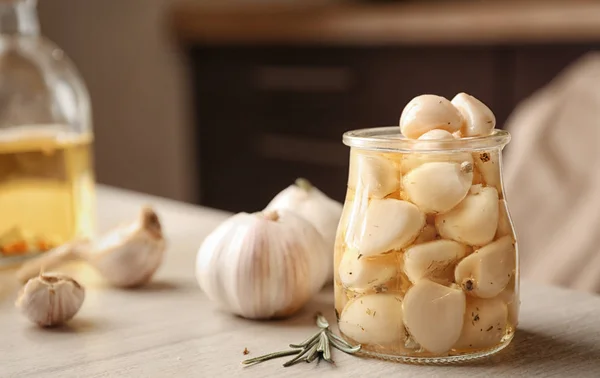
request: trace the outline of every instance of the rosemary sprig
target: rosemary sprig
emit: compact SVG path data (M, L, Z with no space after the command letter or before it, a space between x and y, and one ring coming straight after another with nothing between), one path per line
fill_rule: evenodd
M331 354L331 346L347 354L353 354L357 352L361 349L361 345L353 346L348 343L340 337L334 334L329 328L329 323L321 313L316 313L316 323L320 331L298 344L290 344L289 346L293 349L276 352L244 360L242 364L247 365L251 365L282 357L294 355L296 356L282 365L288 367L303 361L309 363L317 359L317 363L323 360L331 364L334 364Z

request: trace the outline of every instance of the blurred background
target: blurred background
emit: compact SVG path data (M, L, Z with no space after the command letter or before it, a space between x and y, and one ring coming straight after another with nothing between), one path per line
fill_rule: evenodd
M90 91L95 132L95 157L98 182L232 211L261 209L273 195L301 175L310 179L328 195L343 201L348 161L348 150L341 142L341 133L352 129L396 124L404 104L417 94L434 93L451 97L462 90L481 99L494 110L501 128L517 104L545 84L575 59L598 46L600 31L597 6L591 1L302 1L113 0L48 0L38 3L42 32L64 49L78 67Z

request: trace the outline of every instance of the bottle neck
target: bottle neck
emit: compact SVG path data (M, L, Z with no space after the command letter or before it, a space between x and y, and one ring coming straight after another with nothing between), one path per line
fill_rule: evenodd
M37 12L37 0L0 0L0 34L7 35L38 36L40 32L39 23Z

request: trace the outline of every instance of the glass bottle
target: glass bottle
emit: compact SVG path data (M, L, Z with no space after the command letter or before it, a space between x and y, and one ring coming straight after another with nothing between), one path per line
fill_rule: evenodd
M77 70L61 49L40 34L36 0L0 1L0 266L7 266L43 252L76 236L90 236L94 227L94 178L92 156L92 132L90 102L86 87Z
M511 138L507 131L495 130L489 136L444 140L405 140L397 126L352 131L344 134L344 143L351 147L348 188L335 246L335 308L341 334L351 345L361 344L363 353L381 358L410 362L431 363L462 361L491 354L504 348L512 339L518 322L519 300L519 276L516 238L505 200L501 177L501 151Z

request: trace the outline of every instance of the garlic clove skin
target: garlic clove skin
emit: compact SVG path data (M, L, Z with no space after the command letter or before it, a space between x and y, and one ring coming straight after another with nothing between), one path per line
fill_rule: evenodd
M466 137L471 137L489 135L491 131L495 128L496 120L492 111L482 102L476 98L465 93L459 93L450 101L458 110L465 121L461 130L461 136Z
M330 255L327 244L321 235L309 221L289 209L254 213L240 213L233 216L218 226L203 242L199 249L196 260L196 277L200 287L208 297L222 308L230 312L249 319L267 319L288 317L301 309L315 293L319 291L327 279Z
M501 300L497 298L487 299L483 299L468 297L461 336L454 346L455 349L480 349L492 347L499 344L506 331L508 313L506 304Z
M499 213L498 204L498 193L494 187L483 187L480 185L475 185L471 187L470 192L462 202L449 212L437 216L435 222L439 233L443 238L457 241L469 245L482 246L492 241L497 230Z
M140 213L138 220L125 227L116 229L97 240L88 248L80 248L79 253L82 258L94 266L109 283L115 287L130 288L137 287L149 282L161 264L166 246L166 242L163 236L161 223L155 211L149 207L144 207Z
M330 198L306 180L301 178L296 180L295 184L288 187L279 193L269 202L264 211L287 210L293 211L307 220L320 232L328 246L327 251L329 272L327 282L333 282L333 253L335 242L337 228L342 214L343 208L342 204Z
M495 297L503 291L511 279L514 274L516 265L515 258L515 246L511 236L505 236L475 251L457 264L455 271L455 281L467 294L481 298L488 298Z
M43 327L49 327L61 325L73 318L79 310L85 298L85 290L78 282L67 276L54 273L44 273L29 280L21 290L15 304L29 320Z
M357 251L352 249L345 252L341 260L338 270L340 281L344 287L356 291L363 292L389 281L397 275L397 265L396 256L392 254L370 258L361 256Z
M422 211L426 213L443 213L450 210L460 203L467 194L471 185L473 174L473 165L466 161L461 164L448 162L432 162L423 164L406 174L402 179L403 188L411 202L415 204Z
M443 284L448 284L454 281L454 270L456 263L468 253L468 248L464 245L454 241L446 240L436 240L408 247L404 254L404 271L411 282L416 283L422 279L426 279Z
M368 192L371 197L376 198L383 198L397 190L399 187L400 176L398 171L394 162L379 155L371 155L353 152L351 165L356 165L356 168L353 167L350 171L349 180L349 186L354 189L358 188Z
M360 241L358 248L359 253L366 257L381 254L393 250L398 250L408 245L416 239L425 224L425 215L412 203L405 201L388 198L389 199L375 199L371 200L368 206L362 226Z
M427 132L436 129L440 129L445 130L451 133L460 130L464 122L460 113L452 104L449 100L441 96L429 94L425 94L413 98L404 108L399 121L401 132L406 138L416 139Z
M99 271L103 278L113 286L127 288L137 287L148 282L161 264L166 246L158 216L151 207L146 206L142 208L138 217L135 221L116 228L96 239L92 240L82 239L67 243L23 264L16 274L19 279L24 282L38 274L42 269L51 269L69 260L77 259L86 261Z
M406 292L402 306L403 316L405 326L416 342L429 352L437 354L447 353L457 341L461 334L466 304L465 294L461 290L447 287L425 279L418 282Z
M473 153L473 159L476 167L486 185L495 188L500 192L502 191L500 170L499 151L491 151L489 152L481 152Z
M346 306L342 312L338 323L339 329L344 335L361 344L393 345L404 341L406 336L402 320L402 298L395 294L371 294L358 297L350 301Z

